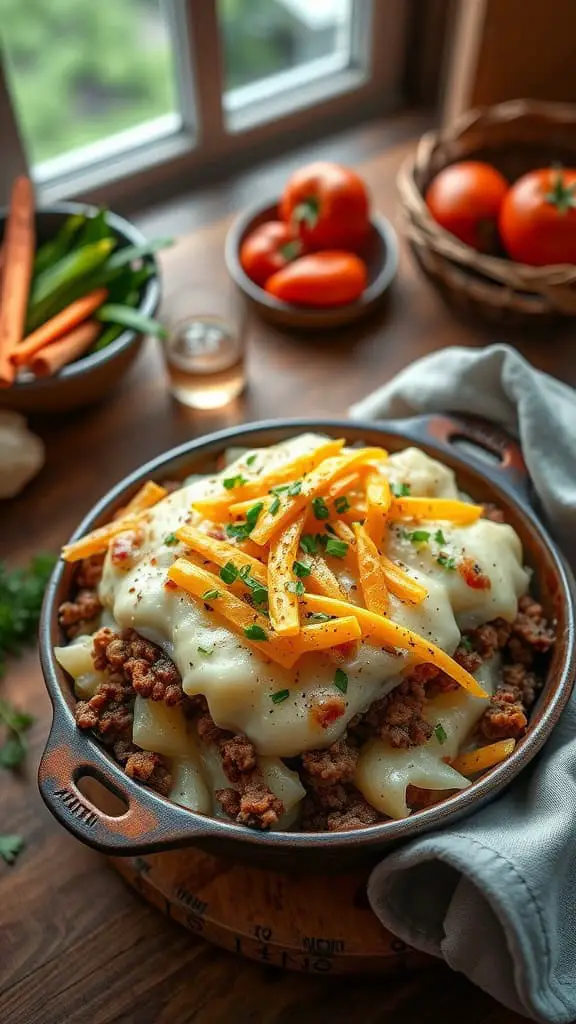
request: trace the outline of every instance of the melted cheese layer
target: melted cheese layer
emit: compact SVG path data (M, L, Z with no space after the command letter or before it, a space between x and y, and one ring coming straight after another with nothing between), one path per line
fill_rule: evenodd
M350 719L398 684L409 662L408 655L394 656L366 644L359 645L358 652L342 665L348 677L345 714L324 729L309 712L312 704L335 696L334 679L336 664L325 654L308 654L290 671L281 668L250 648L227 628L223 619L183 592L165 588L167 569L185 548L164 542L184 522L200 523L199 514L190 511L192 500L221 492L221 478L239 473L249 479L319 445L326 439L309 433L268 449L249 450L218 475L195 479L149 511L144 540L133 565L120 569L107 555L100 590L100 599L120 628L131 627L160 646L177 666L187 695L205 694L214 721L222 728L243 732L252 740L260 754L287 757L329 745L343 734ZM427 545L414 544L396 527L389 529L386 553L403 564L429 591L423 604L416 608L391 597L390 618L428 638L451 654L457 646L461 629L478 625L499 616L510 620L515 616L518 597L528 589L528 574L522 566L522 549L516 533L508 526L481 520L469 527L452 527L450 523L417 524L433 534L441 530L443 543L431 539ZM452 471L415 448L407 448L379 465L392 482L409 484L413 495L459 497ZM472 590L457 572L444 569L437 561L440 552L450 557L470 556L492 583L489 590ZM348 588L358 586L357 581L345 575L341 561L331 557L330 566ZM280 704L272 703L271 694L288 688L291 696ZM245 460L255 455L251 466Z

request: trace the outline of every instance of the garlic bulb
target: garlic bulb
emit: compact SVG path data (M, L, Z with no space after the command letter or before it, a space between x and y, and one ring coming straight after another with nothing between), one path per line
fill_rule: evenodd
M28 430L25 418L18 413L6 410L0 412L0 499L15 497L45 464L45 450L43 442L34 434Z

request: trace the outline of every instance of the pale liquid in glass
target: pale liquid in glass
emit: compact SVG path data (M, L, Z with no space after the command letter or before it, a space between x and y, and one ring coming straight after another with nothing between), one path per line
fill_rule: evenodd
M242 392L245 382L243 342L225 320L215 316L195 316L175 330L166 343L166 357L172 395L185 405L199 409L215 409L224 406Z

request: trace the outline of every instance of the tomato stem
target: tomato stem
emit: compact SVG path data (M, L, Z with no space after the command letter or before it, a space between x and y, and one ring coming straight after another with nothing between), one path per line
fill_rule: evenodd
M576 209L576 184L567 185L564 180L559 170L556 175L552 180L552 190L544 195L545 200L556 207L559 213L563 216L571 209Z
M293 215L294 220L298 222L305 222L312 229L318 221L319 217L320 204L318 198L311 196L305 199L294 208Z
M284 258L288 261L292 261L302 254L302 246L299 240L295 239L284 244L279 247L279 251Z

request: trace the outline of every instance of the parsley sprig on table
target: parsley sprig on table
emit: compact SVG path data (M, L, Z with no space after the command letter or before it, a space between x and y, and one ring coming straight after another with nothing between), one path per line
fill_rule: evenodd
M27 568L10 570L0 561L0 678L5 674L7 657L18 656L26 645L35 639L45 587L56 559L52 554L40 554L33 559ZM16 708L7 700L0 698L0 768L14 770L20 766L26 754L25 734L33 722L33 716ZM8 864L13 864L24 845L24 841L19 835L0 835L0 857Z

